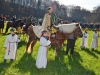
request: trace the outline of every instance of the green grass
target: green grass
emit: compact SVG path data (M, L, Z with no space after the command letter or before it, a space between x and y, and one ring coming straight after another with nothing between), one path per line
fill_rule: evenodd
M92 40L92 33L94 32L90 31L89 32L89 47L87 49L81 50L80 47L81 38L78 39L76 43L75 48L74 55L72 56L68 55L68 56L65 55L66 45L66 40L64 45L62 49L61 47L58 52L58 55L55 59L54 55L54 51L53 48L50 48L48 53L48 57L49 63L47 65L46 69L40 69L40 70L35 67L37 52L38 52L39 42L37 42L34 48L34 50L32 54L26 54L24 53L26 45L26 42L23 40L19 43L17 53L17 60L16 60L12 62L11 63L9 59L7 62L8 63L3 63L4 58L5 54L5 49L3 48L5 39L7 35L4 35L0 34L0 75L100 75L100 41L99 43L99 47L97 51L96 49L93 53L90 49L90 45Z

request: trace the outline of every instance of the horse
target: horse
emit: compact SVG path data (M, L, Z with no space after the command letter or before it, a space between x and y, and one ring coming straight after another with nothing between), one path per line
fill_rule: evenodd
M14 22L14 26L12 23L12 21L9 21L7 24L5 33L7 33L9 28L12 27L16 28L16 30L19 24L22 20L18 20Z
M16 30L17 31L17 35L18 33L20 37L22 33L23 36L23 40L26 41L27 41L28 35L27 34L27 30L25 30L26 25L22 25L18 26ZM32 27L34 25L30 25L28 28L28 29Z
M52 37L50 38L50 41L51 41L51 45L55 45L55 56L57 56L58 55L58 50L59 48L63 44L64 40L68 39L69 36L71 33L74 33L75 36L82 37L83 34L82 34L82 30L80 24L75 24L75 26L74 26L75 28L73 29L73 31L70 32L70 33L66 33L66 30L64 30L62 32L61 27L58 26L58 27L55 28L57 29L57 32L56 32L56 38L54 38ZM37 41L39 40L39 37L36 36L35 32L34 32L33 27L29 28L27 33L29 37L28 42L27 42L26 51L25 51L26 53L32 53L33 52L33 48ZM65 24L67 26L67 24ZM63 26L62 24L61 26ZM65 27L64 27L66 29ZM68 28L67 28L68 29ZM69 29L70 29L70 28ZM72 28L71 29L72 29Z
M1 18L4 20L0 21L0 33L3 33L4 25L4 23L6 19L5 17Z

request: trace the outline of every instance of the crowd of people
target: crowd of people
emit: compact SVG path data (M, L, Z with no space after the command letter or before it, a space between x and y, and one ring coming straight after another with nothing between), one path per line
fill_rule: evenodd
M47 62L47 57L49 46L51 42L50 41L50 37L52 33L51 32L48 28L49 27L50 27L55 24L54 23L52 20L51 15L52 11L53 11L51 7L49 7L45 15L44 16L43 21L41 21L44 26L43 25L44 29L43 27L44 31L43 29L42 34L40 38L40 46L39 48L37 57L36 62L36 67L40 69L41 68L46 68ZM7 36L4 46L6 50L4 61L5 63L7 59L10 59L11 61L16 59L16 53L17 47L16 43L17 45L19 41L20 43L20 39L19 36L18 36L14 33L15 29L13 28L10 29L10 34ZM69 51L70 51L70 54L73 55L75 43L77 38L76 35L75 37L73 32L68 38L67 43L66 52L67 56ZM93 52L94 50L94 49L98 47L98 38L99 36L97 32L99 31L96 29L95 28L93 35L93 41L92 39L91 48ZM80 47L82 48L86 48L88 45L88 33L86 29L84 33L83 31L83 34L82 41ZM26 31L28 27L28 26L32 24L32 18L33 18L31 15L30 17L26 19ZM67 22L64 22L59 16L57 24L67 24ZM13 16L12 21L13 21L12 23L13 25L16 19L16 16ZM75 22L74 19L73 22Z
M91 46L90 47L92 51L93 51L98 48L98 38L100 37L98 29L95 29L93 35L92 34L92 39ZM88 35L88 30L84 30L86 31L84 32L83 33L82 41L80 47L83 49L88 47L88 39L89 33Z
M89 30L100 29L100 23L81 23L81 25L83 29L88 28Z

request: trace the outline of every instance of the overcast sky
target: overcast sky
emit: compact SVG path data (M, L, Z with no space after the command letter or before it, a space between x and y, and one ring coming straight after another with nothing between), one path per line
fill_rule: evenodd
M93 10L93 7L95 7L99 5L100 5L100 0L56 0L60 2L60 4L71 5L76 5L80 6L89 10Z

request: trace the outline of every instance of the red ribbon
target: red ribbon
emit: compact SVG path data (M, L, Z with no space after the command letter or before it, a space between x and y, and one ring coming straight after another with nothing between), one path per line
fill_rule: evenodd
M9 42L9 46L8 53L9 56L10 50L10 43L17 43L15 42Z

